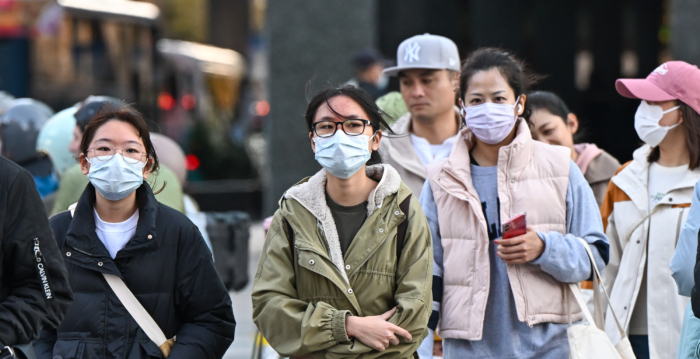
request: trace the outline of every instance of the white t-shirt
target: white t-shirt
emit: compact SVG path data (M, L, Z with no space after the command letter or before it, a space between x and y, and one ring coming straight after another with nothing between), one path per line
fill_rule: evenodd
M139 218L139 211L137 210L130 218L123 222L115 223L103 222L96 211L94 211L94 215L96 227L96 232L98 237L106 247L111 257L115 258L117 253L122 249L135 234Z
M411 134L411 138L412 144L419 158L424 166L426 166L431 163L448 157L451 151L453 145L457 137L457 135L451 137L447 139L441 144L434 145L429 143L427 139Z
M650 211L662 200L665 195L684 179L686 171L689 171L688 164L676 167L664 167L655 162L650 165L649 172L649 183L648 187L649 197L649 209Z

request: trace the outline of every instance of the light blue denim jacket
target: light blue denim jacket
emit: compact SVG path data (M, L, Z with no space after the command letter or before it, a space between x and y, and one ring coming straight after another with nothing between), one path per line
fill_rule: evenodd
M692 289L694 285L694 268L696 263L698 240L698 229L700 226L700 181L695 186L690 208L687 219L681 231L675 251L670 266L674 280L676 281L679 295L690 297Z

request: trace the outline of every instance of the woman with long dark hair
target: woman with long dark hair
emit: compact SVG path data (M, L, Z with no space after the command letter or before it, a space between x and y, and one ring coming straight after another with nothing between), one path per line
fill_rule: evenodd
M80 199L71 209L54 215L50 221L65 262L75 299L58 329L44 331L35 343L38 358L172 358L222 358L234 338L235 323L230 296L215 271L210 253L196 226L182 213L157 202L152 189L145 179L157 172L159 163L145 120L135 109L126 105L105 105L87 127L80 146L80 162L83 172L90 181Z
M272 347L283 356L375 358L407 358L413 355L428 332L427 325L431 302L432 250L428 225L417 200L392 167L381 163L377 152L382 136L381 128L388 128L377 105L365 91L351 86L322 90L310 101L305 116L312 151L323 169L290 188L284 195L270 226L253 285L253 320Z
M677 244L682 247L678 237L688 216L693 194L693 188L700 178L700 93L700 71L696 66L680 61L671 61L661 65L645 79L621 79L616 82L617 92L624 97L641 100L634 119L634 125L639 138L646 143L634 152L632 161L625 164L611 180L601 211L607 235L610 240L610 265L602 274L611 294L610 307L622 320L637 358L676 358L685 307L689 301L689 288L678 292L669 267ZM614 343L620 338L609 311L606 317L606 330Z

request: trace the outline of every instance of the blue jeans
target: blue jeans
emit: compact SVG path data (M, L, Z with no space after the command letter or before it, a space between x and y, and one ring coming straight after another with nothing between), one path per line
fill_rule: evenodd
M648 339L648 335L629 335L629 338L632 349L637 359L649 359L650 357L649 343Z

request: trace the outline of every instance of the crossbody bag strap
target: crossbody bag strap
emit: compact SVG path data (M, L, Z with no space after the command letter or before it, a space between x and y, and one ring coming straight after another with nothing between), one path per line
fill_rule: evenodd
M166 356L169 352L169 348L165 350L163 346L168 340L164 333L155 321L129 289L120 277L106 273L102 273L106 281L122 304L149 338L153 342L162 350ZM68 207L72 218L74 215L77 202Z
M105 279L120 301L124 306L140 327L145 333L159 348L168 341L164 333L155 321L129 289L121 278L112 274L102 273Z

